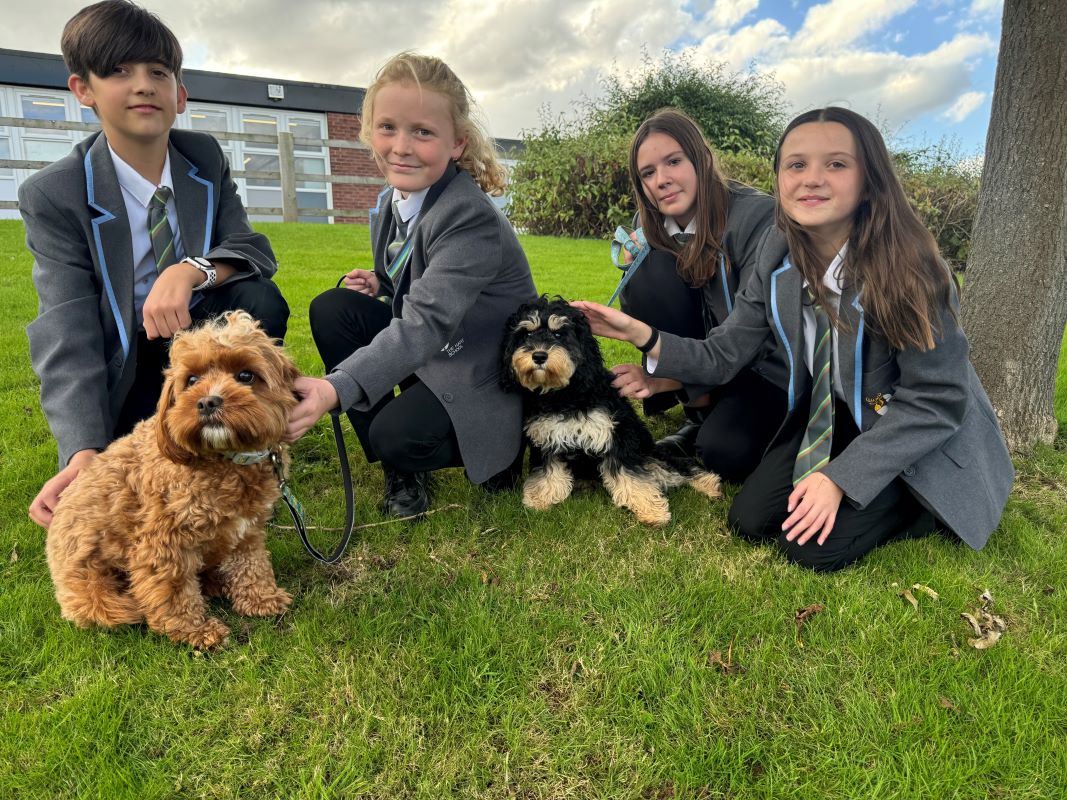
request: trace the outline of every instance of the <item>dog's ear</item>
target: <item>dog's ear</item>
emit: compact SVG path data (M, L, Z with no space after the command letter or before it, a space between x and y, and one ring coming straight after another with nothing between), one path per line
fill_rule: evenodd
M185 464L191 463L193 459L193 454L178 445L171 435L166 424L167 417L174 405L176 397L174 386L174 370L172 366L165 371L165 383L157 407L155 418L155 436L158 449L163 456L174 463Z
M518 310L512 314L505 323L501 340L500 359L499 386L505 391L512 391L518 389L518 384L515 379L511 359L515 345L515 327L521 317L522 305Z

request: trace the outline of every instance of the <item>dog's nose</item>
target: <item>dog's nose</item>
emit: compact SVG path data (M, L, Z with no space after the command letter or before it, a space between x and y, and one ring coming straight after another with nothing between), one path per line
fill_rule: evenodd
M223 405L223 397L216 395L209 395L198 400L197 404L198 412L203 416L210 416Z
M543 351L535 351L532 355L532 360L534 364L539 366L543 365L547 362L548 358L547 352Z

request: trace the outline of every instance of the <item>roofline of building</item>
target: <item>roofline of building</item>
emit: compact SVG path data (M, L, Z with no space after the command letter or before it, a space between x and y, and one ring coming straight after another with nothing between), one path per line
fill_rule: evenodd
M182 76L191 101L322 113L329 112L360 114L365 93L364 88L275 78L240 75L193 69L183 69ZM68 71L61 55L0 48L0 84L67 90ZM506 157L514 157L523 151L523 143L521 139L495 138L495 143ZM281 86L285 95L281 100L273 100L268 97L268 85Z

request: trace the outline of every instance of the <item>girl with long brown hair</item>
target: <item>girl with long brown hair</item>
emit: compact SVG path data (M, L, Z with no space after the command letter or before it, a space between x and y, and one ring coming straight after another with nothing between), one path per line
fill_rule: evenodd
M766 229L773 224L774 203L767 194L726 179L697 123L681 111L666 107L642 122L632 141L629 162L632 191L638 211L634 217L651 249L637 267L620 295L622 310L651 326L681 336L701 339L726 320L733 308L735 296L754 271L756 246ZM664 439L690 454L696 451L708 467L730 481L741 482L753 470L784 416L785 362L771 353L718 388L664 381L657 386L659 392L645 401L645 413L658 413L682 401L689 421L676 433Z
M779 228L770 229L759 244L756 270L727 322L701 341L673 336L605 306L579 301L597 334L632 342L646 355L646 372L631 364L615 383L623 395L647 396L663 378L719 384L728 380L759 354L769 335L789 366L786 419L760 463L734 499L728 518L734 530L748 539L774 541L790 560L821 571L846 566L884 542L943 528L978 550L998 524L1013 480L1013 468L994 413L967 356L967 341L957 321L958 290L931 237L907 202L881 135L869 121L850 110L832 107L803 113L786 127L775 156Z

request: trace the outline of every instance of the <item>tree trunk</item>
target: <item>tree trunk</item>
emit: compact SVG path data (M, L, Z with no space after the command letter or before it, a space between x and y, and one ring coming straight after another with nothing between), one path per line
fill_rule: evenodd
M1028 449L1038 442L1052 442L1058 430L1053 408L1058 359L1067 319L1067 45L1067 9L1063 0L1005 0L1002 33L979 199L963 295L962 322L970 342L972 360L998 414L1009 447L1016 451Z

